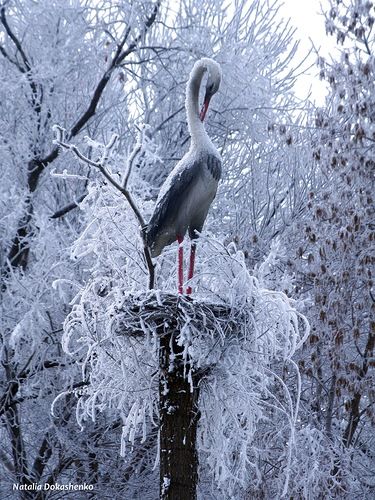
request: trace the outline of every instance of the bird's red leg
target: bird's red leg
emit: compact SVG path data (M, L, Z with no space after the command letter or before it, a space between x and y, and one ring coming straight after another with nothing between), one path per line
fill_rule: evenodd
M178 250L178 293L181 294L183 293L183 247L182 245L183 241L183 237L179 236L178 235L177 240L179 245Z
M195 260L196 250L196 243L193 241L191 244L190 258L188 276L188 280L189 280L193 277L194 271ZM191 286L188 286L186 291L187 295L190 295L192 293L192 289Z

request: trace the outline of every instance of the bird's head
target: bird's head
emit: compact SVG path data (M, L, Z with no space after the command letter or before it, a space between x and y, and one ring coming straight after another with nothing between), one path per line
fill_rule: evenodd
M220 86L221 78L221 72L220 65L211 59L205 59L206 64L205 64L208 75L207 79L205 95L202 107L200 113L200 120L203 122L209 106L210 101L212 97L218 90Z

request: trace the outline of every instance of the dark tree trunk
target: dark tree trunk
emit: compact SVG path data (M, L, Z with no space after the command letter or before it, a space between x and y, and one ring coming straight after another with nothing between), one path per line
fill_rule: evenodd
M237 310L223 304L200 302L187 296L149 291L145 298L140 299L138 294L134 296L129 295L122 311L118 310L118 316L114 333L120 336L124 335L139 339L145 337L145 327L152 333L156 329L159 342L159 422L160 450L159 454L160 470L160 500L195 500L197 496L198 474L197 431L200 415L199 408L200 382L210 371L210 367L200 367L199 373L192 371L190 378L190 360L182 358L185 345L179 345L181 329L189 322L192 329L189 345L194 346L201 336L196 332L205 332L209 335L216 333L218 320L225 324L223 335L238 338L241 331L240 327L246 319L241 310Z
M160 368L159 391L160 417L160 499L167 500L195 500L197 496L198 468L198 459L196 445L196 437L199 418L198 406L199 390L197 386L197 380L193 378L194 384L193 391L187 377L190 366L184 364L182 357L183 348L177 344L178 330L165 331L160 340Z

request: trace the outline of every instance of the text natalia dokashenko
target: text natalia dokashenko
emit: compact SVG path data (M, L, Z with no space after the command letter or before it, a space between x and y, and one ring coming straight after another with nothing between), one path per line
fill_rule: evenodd
M13 483L13 490L26 491L48 491L46 490L55 491L91 491L95 488L93 485L85 483L81 484L75 484L71 483L65 484L55 483L51 484L47 483L43 484L34 483L26 484Z

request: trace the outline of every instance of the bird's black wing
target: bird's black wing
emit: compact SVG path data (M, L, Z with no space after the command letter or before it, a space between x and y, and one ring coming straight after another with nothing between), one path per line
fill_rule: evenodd
M153 213L147 227L147 241L149 246L152 246L156 239L159 231L173 220L174 216L178 210L178 208L182 201L184 196L186 196L194 180L198 174L201 167L200 160L197 160L183 168L177 170L174 175L168 177L165 182L168 183L168 186L163 185L161 189L165 191L161 198L158 200Z
M172 226L175 217L178 212L180 207L184 200L184 197L189 195L190 190L202 171L206 167L217 182L221 176L221 163L219 158L212 154L205 153L191 162L188 161L180 163L167 179L161 189L164 193L158 201L153 214L147 226L146 232L147 236L147 244L152 248L155 244L159 234L165 227ZM171 241L165 244L171 243L175 239L175 235L171 235Z

